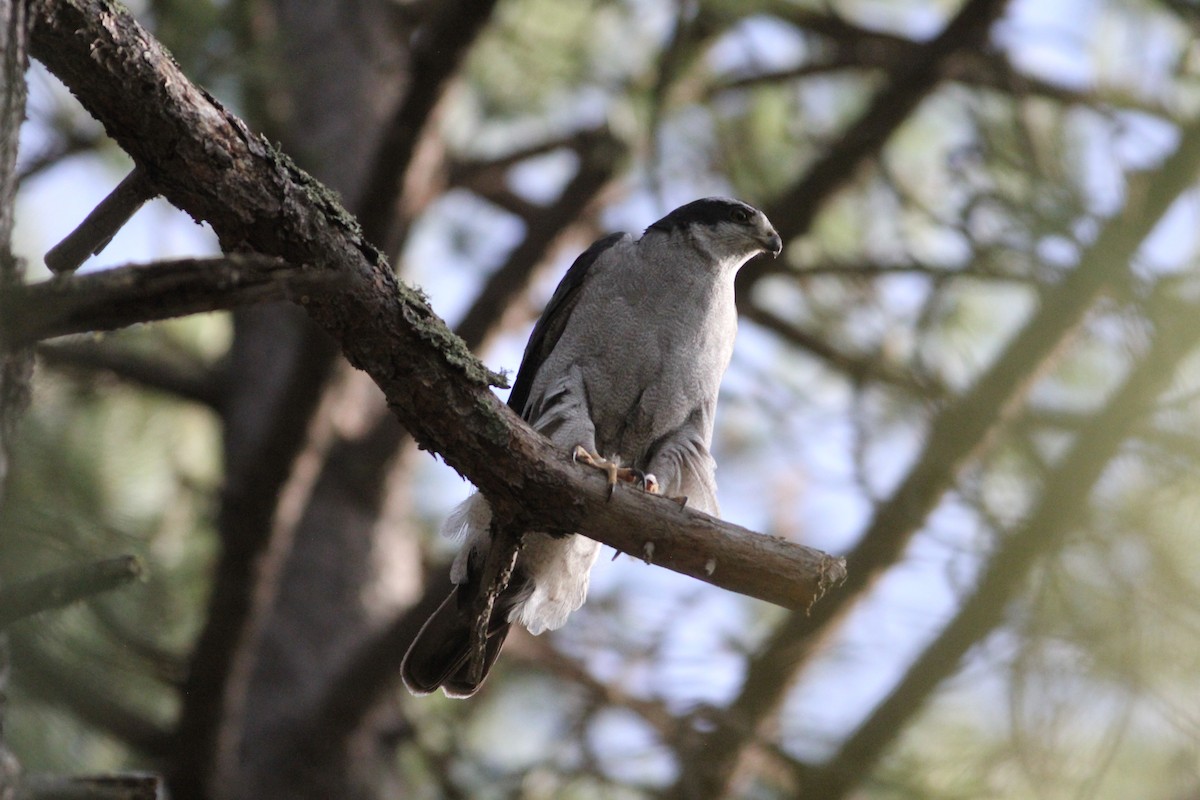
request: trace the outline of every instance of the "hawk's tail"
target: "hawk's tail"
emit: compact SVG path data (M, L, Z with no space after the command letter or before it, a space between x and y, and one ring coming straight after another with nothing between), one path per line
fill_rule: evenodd
M497 599L490 622L484 652L483 667L479 680L471 680L471 633L475 623L473 595L467 584L456 587L428 619L407 651L401 666L403 682L410 691L419 695L431 693L441 687L448 697L466 698L476 693L486 678L501 650L511 626L508 617L511 607L523 597L520 588L511 586Z

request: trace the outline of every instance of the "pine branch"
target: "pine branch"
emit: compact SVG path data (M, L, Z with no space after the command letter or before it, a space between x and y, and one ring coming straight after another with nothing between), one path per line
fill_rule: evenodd
M739 313L741 317L770 331L791 344L815 357L853 382L872 380L898 388L913 395L931 400L940 400L950 396L952 392L947 386L900 369L879 357L872 357L846 352L829 343L825 338L811 333L779 316L768 309L747 302L739 305Z
M456 331L473 350L479 350L504 309L526 288L535 267L542 261L551 245L583 212L604 186L611 181L624 151L622 144L606 131L595 131L578 139L580 164L576 173L564 188L558 199L547 207L536 209L526 221L526 235L500 268L493 272L477 295L477 299L457 326Z
M818 35L828 42L827 53L817 52L812 61L793 67L737 76L707 88L708 98L731 92L786 83L807 77L845 70L878 70L890 75L920 56L926 43L890 33L859 27L839 16L808 10L801 6L778 9L778 15L798 28ZM953 58L939 62L939 80L1023 96L1043 98L1065 106L1106 106L1139 111L1169 118L1174 116L1165 105L1152 99L1143 99L1130 92L1099 89L1078 90L1019 72L1004 54L979 49L961 51Z
M491 158L472 157L452 159L447 166L447 180L450 185L466 188L485 197L504 190L507 184L506 175L510 169L525 161L565 149L574 151L582 156L590 152L593 141L599 137L612 137L606 126L576 131L564 136L560 136L521 146Z
M63 607L82 599L117 588L141 576L143 572L142 562L134 556L124 556L65 568L17 584L0 588L0 630L21 619L44 611Z
M369 182L357 205L367 237L389 253L395 253L403 231L397 230L398 203L403 193L402 181L413 161L420 138L447 83L457 70L467 51L491 15L496 0L462 0L428 5L429 16L414 39L411 55L410 88L398 106L381 139L377 157L369 173Z
M97 149L105 137L101 132L86 132L72 128L64 130L56 130L55 139L40 152L22 163L18 181L22 184L53 168L71 156ZM45 124L53 124L52 120L45 120Z
M336 279L335 273L290 265L277 258L249 255L232 255L220 258L171 260L129 266L82 275L61 276L41 283L13 287L0 298L0 345L10 349L25 346L46 338L79 333L112 330L140 323L282 299L306 300L306 293L327 290Z

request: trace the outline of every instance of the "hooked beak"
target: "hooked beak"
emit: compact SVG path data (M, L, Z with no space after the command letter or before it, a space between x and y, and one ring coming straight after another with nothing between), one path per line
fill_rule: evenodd
M773 258L778 257L782 250L783 245L782 240L778 233L773 228L769 228L760 240L765 252L769 253Z

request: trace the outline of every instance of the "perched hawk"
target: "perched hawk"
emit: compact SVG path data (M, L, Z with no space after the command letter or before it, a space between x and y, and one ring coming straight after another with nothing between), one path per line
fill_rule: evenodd
M744 203L722 197L689 202L648 227L640 238L615 233L594 243L569 268L531 335L507 404L566 453L609 472L610 479L637 480L650 490L686 499L690 506L718 514L713 460L709 452L720 381L731 357L736 330L734 279L739 268L758 253L779 254L783 242L763 213ZM476 493L456 508L443 527L446 534L466 537L450 573L456 588L427 621L406 655L401 672L406 686L417 695L441 689L450 697L471 697L481 685L470 678L470 644L475 602L490 541L490 510L484 496ZM561 627L570 613L583 604L600 544L581 535L554 536L527 532L510 584L497 600L486 647L484 676L496 658L512 623L519 623L535 634Z

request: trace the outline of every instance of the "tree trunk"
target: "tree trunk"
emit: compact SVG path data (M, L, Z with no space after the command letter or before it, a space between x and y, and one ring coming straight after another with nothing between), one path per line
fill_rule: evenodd
M349 647L362 639L372 625L359 596L372 577L373 519L359 512L353 498L378 493L377 476L340 471L342 485L306 485L310 469L318 469L330 442L317 431L331 409L320 403L328 378L339 370L336 346L298 308L280 305L237 312L225 383L235 389L223 402L227 483L221 515L221 535L226 549L214 588L238 604L242 628L212 637L227 648L220 715L214 722L213 759L209 767L217 778L211 797L353 797L342 770L323 769L321 783L312 782L309 760L289 747L294 727ZM273 87L262 123L309 172L348 199L359 196L385 119L403 88L405 59L401 33L384 2L311 3L280 0L264 11L274 20L257 19L258 49L275 55ZM360 373L347 378L369 392L380 409L385 408L379 391ZM229 610L209 615L211 621L228 625Z

